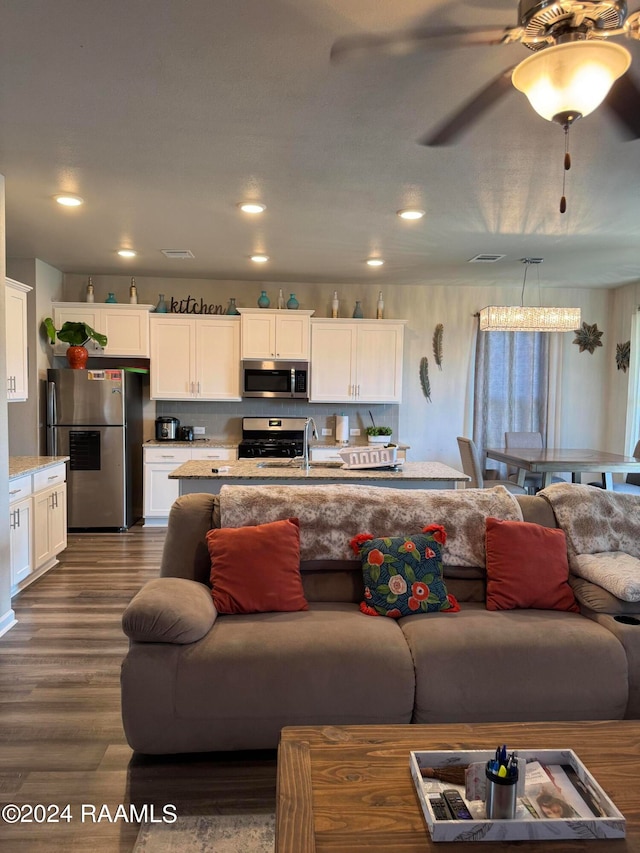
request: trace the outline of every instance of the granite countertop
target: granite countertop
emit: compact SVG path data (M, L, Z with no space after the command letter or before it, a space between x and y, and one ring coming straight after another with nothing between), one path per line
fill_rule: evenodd
M317 464L307 471L295 466L287 464L287 460L266 460L266 462L256 462L252 460L240 460L217 466L220 473L213 473L211 461L192 461L184 463L169 474L169 479L209 479L274 480L338 480L343 481L382 480L411 481L421 480L466 482L470 479L463 473L440 462L406 462L395 470L383 469L345 469L339 465Z
M148 440L144 443L144 447L158 447L205 448L210 447L230 449L237 449L239 442L228 439L204 438L197 438L192 441L176 440L161 440L152 439Z
M17 456L15 457L9 457L9 478L10 480L23 475L31 474L38 471L69 460L70 456Z

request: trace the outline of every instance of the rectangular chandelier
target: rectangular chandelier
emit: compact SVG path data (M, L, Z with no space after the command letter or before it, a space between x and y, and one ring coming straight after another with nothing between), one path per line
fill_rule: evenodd
M580 327L581 319L581 312L579 308L536 306L488 306L480 310L479 327L481 331L495 331L560 332L573 331Z

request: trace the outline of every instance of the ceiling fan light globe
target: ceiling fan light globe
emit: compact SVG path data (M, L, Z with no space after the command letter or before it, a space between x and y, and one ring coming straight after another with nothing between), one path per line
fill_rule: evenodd
M515 68L512 75L513 86L525 94L536 112L548 121L553 121L558 114L575 113L585 116L594 111L607 96L613 83L628 70L631 60L630 53L622 46L606 41L576 41L547 48L531 55Z

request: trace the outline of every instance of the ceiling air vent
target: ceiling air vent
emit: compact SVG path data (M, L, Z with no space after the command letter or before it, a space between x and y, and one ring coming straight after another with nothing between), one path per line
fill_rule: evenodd
M171 259L190 259L195 258L193 254L190 250L186 249L168 249L160 251L168 258Z
M503 254L479 254L472 258L467 262L472 263L494 263L501 259L502 259L506 256Z

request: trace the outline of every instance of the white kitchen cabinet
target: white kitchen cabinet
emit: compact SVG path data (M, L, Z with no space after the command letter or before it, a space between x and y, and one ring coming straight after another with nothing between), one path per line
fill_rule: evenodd
M310 402L317 402L400 403L402 397L403 342L405 321L374 321L327 319L316 319L311 321L311 385Z
M238 455L234 449L213 447L187 448L155 445L144 449L144 522L146 526L167 526L170 508L179 495L179 480L169 480L169 474L178 467L191 459L232 460Z
M107 344L103 349L94 341L90 341L85 345L91 356L142 357L149 357L149 318L153 305L137 305L114 303L53 303L53 319L55 328L59 330L64 322L84 322L96 331L107 336ZM57 341L53 350L57 354L64 354L67 348L67 344Z
M175 400L192 399L215 401L240 401L240 322L237 316L216 315L189 317L182 315L152 315L150 326L151 351L150 364L150 398Z
M10 539L10 551L11 583L12 589L17 587L32 571L33 532L32 515L32 480L30 474L22 477L16 478L9 482Z
M310 356L310 317L315 312L302 310L250 309L239 309L241 315L242 359L255 360L273 359L280 360L308 360Z
M48 568L55 564L57 556L67 546L67 514L66 483L61 483L46 489L34 492L33 501L34 541L34 550L33 555L34 571L44 568Z
M12 596L58 563L57 555L67 547L67 522L66 467L64 463L58 463L32 473L9 480L11 588Z
M23 401L28 400L28 357L27 334L27 294L32 288L19 282L7 278L5 289L6 339L6 356L7 398L8 402Z

